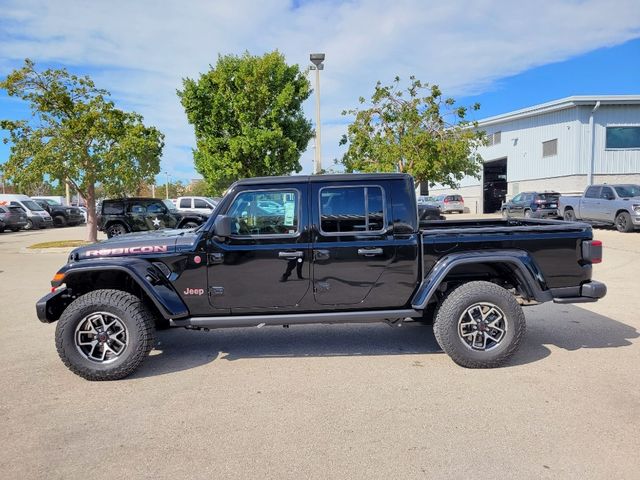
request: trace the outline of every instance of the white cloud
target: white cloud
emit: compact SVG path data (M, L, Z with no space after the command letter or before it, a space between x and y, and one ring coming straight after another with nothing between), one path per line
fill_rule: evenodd
M368 96L377 80L389 81L397 74L404 77L411 75L442 86L449 95L478 93L498 79L543 64L558 61L598 48L618 44L640 35L640 3L635 0L599 1L569 1L543 0L532 2L450 0L446 2L401 0L393 2L379 0L342 2L334 1L304 2L298 7L284 0L218 2L206 1L158 2L153 0L88 2L65 0L0 0L0 74L17 65L27 56L39 62L57 62L79 71L88 70L100 86L110 90L122 106L136 109L167 135L162 168L181 178L190 178L192 133L175 93L184 76L194 77L216 62L218 54L240 53L246 50L256 54L277 48L291 61L306 66L310 51L323 51L328 55L322 77L323 156L326 164L339 154L338 141L345 128L340 112L356 103L358 96ZM310 148L301 159L305 171L309 172L314 151ZM305 104L309 117L313 119L313 98Z

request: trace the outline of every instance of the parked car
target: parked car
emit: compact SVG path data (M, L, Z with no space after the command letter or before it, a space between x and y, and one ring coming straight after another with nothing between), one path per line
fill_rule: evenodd
M178 211L190 211L210 215L217 205L217 202L208 197L188 196L186 197L178 197L174 203Z
M52 218L47 211L26 195L14 194L0 194L0 205L9 206L16 206L21 207L27 216L27 224L24 228L28 230L35 228L46 228L54 226Z
M435 198L437 205L439 206L442 213L449 213L453 212L464 213L464 201L462 196L457 194L453 194L449 195L440 195Z
M640 229L640 185L630 184L603 184L587 186L582 197L560 196L559 210L562 217L567 221L581 220L596 224L614 225L619 232L630 232L636 229Z
M417 197L417 203L419 206L422 205L437 205L437 201L435 197L429 196L421 195Z
M153 348L155 324L193 329L324 323L377 322L399 325L407 319L431 323L438 344L459 365L471 368L489 368L503 365L516 351L525 333L525 305L546 302L565 303L594 302L606 295L606 285L591 279L590 265L602 261L602 243L593 239L590 225L578 223L489 219L438 222L420 229L413 180L410 175L394 173L297 176L244 179L232 185L214 215L202 228L184 232L172 231L122 236L73 250L51 281L52 291L36 303L37 316L44 323L58 322L54 339L61 359L74 373L90 380L115 380L133 373ZM268 200L284 205L284 211L276 215L262 210L256 204Z
M22 207L14 206L0 205L0 233L4 232L5 229L9 229L15 232L27 226L27 216Z
M77 207L65 206L50 198L36 197L31 198L50 214L53 219L54 227L75 226L85 222L84 216L81 210Z
M505 202L501 207L501 211L503 218L521 217L522 218L556 218L558 215L558 202L560 197L559 193L551 191L543 192L522 192L513 197L510 201Z
M104 200L101 204L101 209L98 213L98 229L105 232L109 238L127 233L168 228L194 228L205 222L208 216L193 212L178 212L170 201L151 198L124 198Z

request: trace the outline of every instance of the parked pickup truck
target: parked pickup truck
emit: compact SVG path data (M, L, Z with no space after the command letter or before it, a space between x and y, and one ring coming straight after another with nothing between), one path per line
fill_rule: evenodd
M471 368L500 367L516 350L526 330L522 305L553 301L557 303L593 302L605 295L606 286L592 279L592 264L601 262L602 243L593 240L590 225L553 220L501 219L424 222L419 229L413 178L404 174L335 175L278 177L241 180L232 185L212 216L200 228L189 230L163 230L125 235L73 250L64 266L53 276L51 292L36 303L37 316L44 323L56 322L56 347L63 362L75 373L89 380L116 380L133 372L153 347L155 326L181 327L199 329L321 323L384 322L397 326L406 321L432 322L436 340L457 364Z
M592 185L587 187L582 197L561 196L559 200L559 212L566 221L582 220L597 224L615 225L616 229L621 232L629 232L640 228L640 185L626 184L603 184L601 185Z

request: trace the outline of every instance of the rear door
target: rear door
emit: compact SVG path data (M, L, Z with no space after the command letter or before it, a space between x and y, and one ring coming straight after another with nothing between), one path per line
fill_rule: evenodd
M322 305L376 307L375 299L367 298L370 292L394 258L395 252L391 220L389 190L386 182L366 183L359 185L347 185L336 183L311 183L312 193L312 213L314 221L313 260L313 283L315 302Z
M209 299L212 307L219 309L231 309L231 313L245 313L294 309L306 294L310 285L310 254L307 183L293 183L280 184L268 189L262 189L249 185L240 186L229 204L220 213L231 217L234 226L232 236L223 241L213 236L208 242L208 269ZM268 210L260 207L265 202L272 202L277 206Z
M600 195L601 187L596 185L588 187L580 202L580 213L579 218L592 221L597 220L601 202Z

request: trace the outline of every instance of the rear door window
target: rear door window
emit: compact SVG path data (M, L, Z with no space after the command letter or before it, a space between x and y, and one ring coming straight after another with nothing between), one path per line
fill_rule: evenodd
M377 186L361 187L325 187L320 190L320 209L321 223L320 228L323 233L330 234L343 234L378 233L384 230L385 221L384 208L384 193L382 188Z
M616 198L615 197L613 191L611 187L602 187L602 189L600 193L600 198L603 199L607 199L607 200Z
M182 208L191 208L191 199L189 198L182 198L180 201L179 207Z
M601 187L599 186L590 186L586 191L584 196L586 197L584 198L599 198L599 195Z
M211 206L205 201L201 199L194 199L194 208L205 209L209 208L210 210L211 208Z

